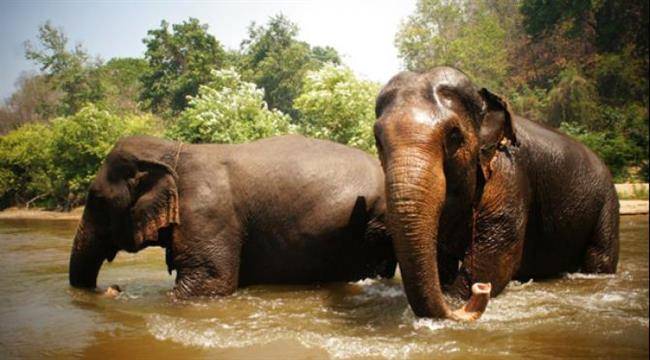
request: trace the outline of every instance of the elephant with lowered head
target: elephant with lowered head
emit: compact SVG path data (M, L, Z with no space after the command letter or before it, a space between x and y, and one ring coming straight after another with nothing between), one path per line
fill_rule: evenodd
M618 200L608 169L596 155L580 143L548 127L513 115L505 101L487 90L476 88L465 74L451 67L437 67L426 73L403 72L393 77L381 91L376 102L376 122L374 128L377 149L386 176L387 226L392 237L408 300L417 316L455 318L442 296L442 289L465 298L469 295L470 283L491 283L493 296L499 295L511 279L543 278L574 271L601 273L615 273L618 259Z
M99 270L104 260L112 261L118 251L136 252L148 246L165 247L168 270L177 272L173 295L179 298L228 295L244 285L278 283L309 283L335 281L354 281L368 277L393 277L396 264L392 243L384 225L385 208L383 174L378 161L364 152L331 142L295 136L281 136L238 145L201 144L191 145L149 137L132 137L121 140L108 155L90 187L85 210L74 240L70 261L69 278L71 286L95 289ZM479 291L461 314L469 318L477 317L485 308L488 294Z

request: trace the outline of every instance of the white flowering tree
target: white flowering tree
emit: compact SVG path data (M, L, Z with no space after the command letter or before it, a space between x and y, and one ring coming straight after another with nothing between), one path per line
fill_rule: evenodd
M238 73L232 69L213 70L214 80L208 84L201 86L196 97L191 97L187 108L182 112L178 121L171 126L167 133L168 137L192 143L240 143L252 140L290 132L290 117L277 110L270 110L264 100L264 90L256 88L255 84L243 81Z
M358 79L350 68L329 64L321 69L307 74L301 94L294 102L294 107L301 112L300 131L309 136L327 139L346 144L371 152L375 151L374 140L372 128L375 120L374 109L375 98L379 90L379 84L369 81Z

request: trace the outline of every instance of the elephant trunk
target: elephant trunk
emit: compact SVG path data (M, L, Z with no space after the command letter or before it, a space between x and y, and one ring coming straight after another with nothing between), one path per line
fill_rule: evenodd
M420 317L445 318L457 320L476 320L485 309L489 298L490 284L478 284L472 287L473 294L466 306L453 312L446 303L441 290L437 260L437 246L439 221L445 201L446 191L446 181L441 161L431 161L432 154L428 154L423 151L411 151L403 154L394 154L386 169L386 187L388 203L388 225L394 240L395 252L400 268L407 298L415 314Z
M95 288L98 275L101 266L106 257L104 249L97 236L94 225L89 216L89 209L85 208L84 214L76 232L71 253L69 268L69 282L71 286L83 288Z

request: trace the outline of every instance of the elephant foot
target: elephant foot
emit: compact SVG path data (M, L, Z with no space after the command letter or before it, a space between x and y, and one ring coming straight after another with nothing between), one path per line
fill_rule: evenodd
M454 320L461 321L474 321L481 317L486 308L490 298L491 288L491 283L476 283L471 287L472 293L470 299L464 307L455 311L453 311L450 317Z

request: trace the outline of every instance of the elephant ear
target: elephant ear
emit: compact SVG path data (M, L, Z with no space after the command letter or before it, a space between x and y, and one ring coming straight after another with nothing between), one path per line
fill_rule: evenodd
M153 160L148 161L138 161L138 171L133 178L129 180L129 186L134 194L134 202L131 208L131 215L133 227L133 239L137 247L141 247L145 242L158 242L158 230L174 224L180 224L179 213L179 197L176 183L177 177L176 172L166 164Z
M480 146L479 159L481 170L485 179L488 180L491 175L491 163L496 154L499 149L509 145L517 146L518 144L514 128L512 122L512 115L509 106L505 100L484 88L478 91L483 101L483 117L481 121L479 135L479 144Z

